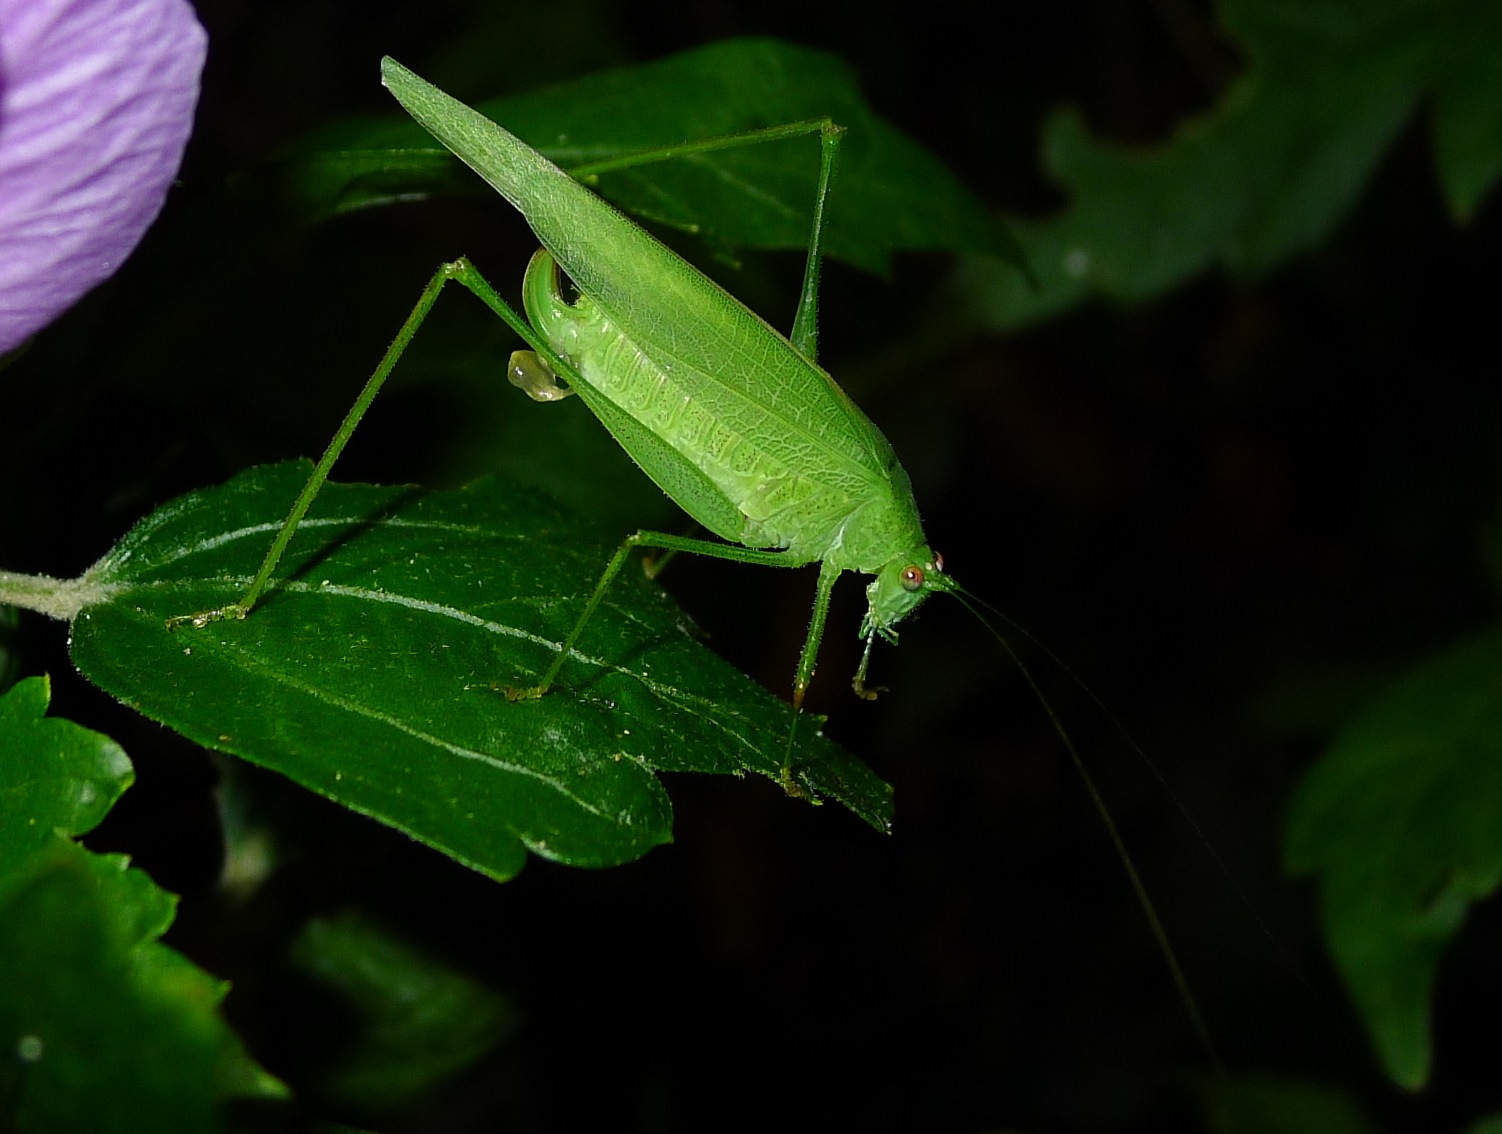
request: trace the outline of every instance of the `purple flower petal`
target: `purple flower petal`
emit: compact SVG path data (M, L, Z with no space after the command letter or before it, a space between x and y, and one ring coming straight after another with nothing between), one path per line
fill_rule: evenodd
M207 40L187 0L0 0L0 354L18 345L117 269L159 212L190 133Z

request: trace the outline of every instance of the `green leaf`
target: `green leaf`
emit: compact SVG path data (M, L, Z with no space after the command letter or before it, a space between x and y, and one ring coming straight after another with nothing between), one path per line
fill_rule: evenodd
M22 867L30 857L53 846L62 838L83 834L95 827L133 780L133 769L123 750L112 739L67 720L44 716L51 696L47 678L24 679L0 698L0 831L0 878Z
M1015 243L991 214L936 158L870 110L851 69L835 56L771 39L737 39L716 43L647 65L612 70L530 94L475 103L477 109L567 169L745 131L827 116L847 128L826 237L826 253L879 273L888 272L893 251L948 250L1006 257L1019 264ZM645 219L738 246L766 249L803 249L808 242L819 164L817 139L811 137L705 153L600 176L601 194ZM290 190L313 214L333 214L428 195L491 192L415 124L347 124L314 140L289 166Z
M1432 4L1417 0L1330 0L1292 5L1283 0L1222 0L1223 23L1248 56L1246 69L1208 115L1182 123L1165 144L1136 148L1100 141L1071 112L1056 115L1045 129L1044 164L1072 199L1069 207L1055 218L1021 227L1018 236L1040 286L977 264L966 282L977 312L997 330L1023 326L1095 295L1136 302L1162 293L1200 271L1216 266L1245 277L1263 274L1322 241L1350 211L1387 150L1431 91L1440 91L1438 132L1442 171L1457 215L1466 216L1500 171L1498 91L1502 32L1493 0Z
M210 1129L221 1101L228 1096L281 1097L285 1089L252 1062L216 1012L225 986L155 941L173 921L176 899L118 855L91 855L70 838L94 828L134 778L130 762L115 741L69 721L45 716L50 694L47 679L31 677L0 697L0 974L0 1035L8 1053L0 1062L0 1119L20 1130L119 1132Z
M1403 1086L1416 1090L1428 1081L1432 1056L1428 1003L1442 951L1463 924L1469 905L1493 893L1502 881L1502 631L1494 630L1464 643L1414 669L1368 711L1348 725L1301 785L1291 808L1284 850L1290 872L1318 875L1325 932L1337 964L1389 1074Z
M622 572L548 696L511 703L498 689L535 683L579 614L612 548L539 497L489 478L456 492L433 493L410 487L327 486L297 533L272 589L248 619L167 631L167 618L225 605L245 588L310 467L299 462L249 470L225 485L179 498L140 523L86 578L101 596L73 621L72 654L81 672L117 697L196 741L274 770L346 806L384 822L495 878L511 877L529 850L567 864L605 866L627 861L670 838L671 809L655 771L780 775L792 710L696 643L681 612L637 571ZM818 719L804 717L797 730L796 773L807 793L837 799L880 830L890 822L890 789L858 761L818 735Z
M20 659L14 645L19 622L18 611L13 607L0 604L0 693L8 689L18 676L20 671Z
M216 1011L226 987L154 939L172 918L174 900L120 856L97 856L61 839L46 852L31 856L27 871L10 874L0 888L0 1036L5 1038L6 1057L0 1060L0 1114L14 1117L14 1129L33 1132L130 1134L168 1130L213 1130L222 1101L230 1096L282 1097L286 1090L251 1061Z
M1493 3L1459 6L1453 17L1459 23L1443 44L1443 54L1437 69L1439 80L1434 103L1434 137L1435 159L1451 213L1459 221L1470 221L1475 215L1482 199L1502 175L1502 33L1502 6Z
M1218 1079L1203 1088L1208 1129L1219 1134L1376 1134L1377 1128L1351 1095L1335 1086L1284 1076L1243 1073Z
M319 1094L334 1101L341 1110L374 1115L411 1100L445 1078L469 1066L504 1037L515 1024L515 1014L500 994L357 914L309 921L292 948L293 967L336 994L356 1017L354 1041L330 1053L329 1065L319 1071Z

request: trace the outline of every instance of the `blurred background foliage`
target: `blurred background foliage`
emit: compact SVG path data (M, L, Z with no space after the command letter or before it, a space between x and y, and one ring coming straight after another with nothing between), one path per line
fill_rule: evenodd
M1021 643L1092 766L1174 938L1231 1078L1217 1081L1195 1041L1108 845L1046 720L993 644L959 608L934 603L875 664L889 695L867 707L844 692L858 652L856 587L834 610L812 706L897 789L894 837L786 799L770 784L673 779L677 842L630 866L595 874L536 863L502 887L265 775L216 760L111 702L74 677L56 625L0 622L0 674L52 674L52 711L114 737L136 763L137 781L88 840L96 851L124 851L182 902L166 941L232 986L223 1010L251 1054L316 1113L388 1130L749 1129L788 1124L889 1129L1464 1131L1495 1113L1499 839L1498 438L1502 408L1491 349L1502 159L1502 21L1490 1L1088 0L1056 5L868 5L857 14L806 4L204 3L212 50L200 118L175 200L131 263L0 374L0 566L74 576L153 505L257 462L317 452L437 262L466 252L498 282L519 277L532 241L510 210L482 197L368 210L313 225L288 187L289 162L312 133L356 116L398 117L375 77L386 52L470 102L743 34L778 35L843 55L879 111L934 151L1015 224L1040 288L996 262L904 255L886 280L833 264L825 276L823 361L889 436L912 476L929 534L959 579L1035 633L1089 688ZM511 343L478 307L454 296L442 303L341 464L338 478L453 486L499 467L593 516L607 539L674 514L589 420L525 403L499 377ZM781 691L805 629L812 578L679 559L667 582L726 657ZM730 287L776 325L791 322L798 257L746 255ZM1137 739L1194 820L1188 824L1094 697Z

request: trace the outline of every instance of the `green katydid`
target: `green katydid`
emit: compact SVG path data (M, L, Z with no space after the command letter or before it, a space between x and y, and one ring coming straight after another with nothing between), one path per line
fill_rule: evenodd
M453 279L473 291L534 348L512 356L511 379L537 400L550 401L576 392L642 469L696 521L726 543L642 530L627 538L613 557L573 628L536 686L508 692L515 698L543 696L551 686L633 546L688 552L781 568L821 564L811 622L795 674L792 701L798 711L813 674L834 584L846 570L872 575L861 632L866 644L853 684L863 697L871 649L877 638L896 641L896 625L932 592L957 590L923 535L909 480L884 436L816 363L815 310L824 209L843 130L828 120L797 123L704 144L726 147L815 132L821 137L822 162L803 292L791 339L783 336L716 284L545 157L484 117L386 57L382 80L415 119L519 209L543 244L527 268L522 294L529 326L463 258L440 268L315 469L248 591L236 604L183 619L195 623L248 615L267 585L286 545L350 434L446 282ZM559 267L574 281L579 297L570 304L558 289Z
M691 553L782 568L820 563L811 621L793 679L794 723L813 673L834 586L846 570L871 575L860 633L866 644L852 684L862 696L875 640L896 641L896 625L935 591L967 597L927 544L908 477L885 438L816 362L815 311L825 204L836 165L842 129L825 118L654 152L648 160L817 132L822 158L802 293L791 337L783 336L716 284L548 159L489 120L386 57L382 80L412 116L521 212L543 245L528 265L523 284L524 321L465 258L440 266L315 467L247 591L234 604L171 620L195 625L248 615L266 588L289 542L354 429L449 280L458 282L480 298L533 348L512 356L510 378L537 401L553 401L576 393L643 470L695 520L726 543L643 530L628 537L613 556L566 638L535 685L507 692L514 700L541 697L551 688L607 590L635 546ZM1167 938L1112 820L1068 735L1013 652L1087 785L1202 1039L1204 1028ZM560 267L579 293L569 302L558 288ZM797 792L792 766L783 766L784 787Z
M931 592L954 589L923 535L908 478L882 434L816 363L815 311L824 207L843 131L829 121L778 128L770 136L819 129L823 156L804 289L790 342L712 281L530 147L388 58L382 64L383 81L412 116L521 211L544 246L529 265L523 289L525 309L538 336L524 335L547 361L542 372L529 357L512 361L513 380L539 400L554 400L562 391L547 375L561 375L647 474L693 518L726 544L641 531L625 540L548 670L526 696L547 692L605 591L634 545L688 551L751 563L793 567L819 562L820 572L811 622L794 678L793 703L799 709L813 673L834 583L846 569L873 575L861 632L867 646L853 683L862 695L871 646L878 636L895 642L895 625ZM580 292L569 304L557 287L560 266Z

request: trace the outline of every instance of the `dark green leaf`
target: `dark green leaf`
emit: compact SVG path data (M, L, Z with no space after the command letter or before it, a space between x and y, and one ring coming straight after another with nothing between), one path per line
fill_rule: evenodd
M335 1054L320 1076L320 1094L357 1113L375 1114L406 1101L473 1062L502 1039L516 1021L509 1005L498 993L356 914L310 921L293 946L291 962L301 972L338 995L357 1018L356 1042Z
M1057 114L1045 131L1046 166L1073 200L1056 218L1022 227L1018 236L1041 287L979 264L967 284L979 312L998 330L1019 326L1053 314L1094 293L1131 302L1155 295L1214 265L1244 276L1264 273L1322 241L1349 212L1391 143L1433 89L1440 90L1438 134L1442 169L1453 206L1463 217L1502 170L1497 97L1502 31L1492 0L1436 5L1414 0L1329 0L1317 5L1289 5L1281 0L1223 0L1224 23L1246 51L1248 65L1211 113L1181 125L1170 140L1159 146L1132 149L1092 137L1076 114Z
M1218 1079L1204 1089L1208 1129L1218 1134L1375 1134L1377 1128L1349 1093L1326 1084L1283 1076L1244 1073Z
M0 889L0 1028L8 1049L0 1065L0 1106L18 1129L36 1132L110 1134L217 1129L216 1112L225 1096L280 1097L285 1089L252 1063L216 1011L226 987L153 939L171 918L174 900L119 856L95 856L61 839L49 851L32 856L26 871L7 877Z
M19 624L18 611L13 607L0 605L0 692L6 691L18 676L20 668L20 661L14 646L17 628Z
M411 120L381 119L349 119L329 126L306 138L286 162L284 186L294 206L315 221L339 215L439 195L477 193L472 174Z
M568 169L645 151L825 116L849 128L835 185L825 246L828 254L883 274L897 250L952 250L1017 259L1015 243L984 206L936 158L875 114L861 96L855 74L835 56L771 39L740 39L716 43L648 65L617 69L523 96L478 102L476 108ZM599 190L624 208L656 222L736 246L802 249L808 242L819 165L817 136L696 155L601 176ZM326 214L445 192L491 192L414 123L346 125L313 141L290 167L292 191L313 213Z
M1290 871L1318 875L1325 932L1339 968L1391 1077L1414 1090L1428 1080L1432 1055L1428 1003L1441 953L1463 924L1469 905L1493 893L1502 881L1502 632L1494 631L1469 641L1417 668L1346 729L1300 787L1290 813L1285 852Z
M1490 2L1458 7L1453 34L1446 37L1437 67L1438 83L1434 107L1434 136L1435 158L1452 216L1466 222L1474 216L1480 203L1502 175L1502 62L1502 6Z
M64 719L45 717L50 695L46 678L28 678L0 696L0 864L0 877L19 868L29 857L70 836L83 834L95 827L133 780L133 769L123 750L111 739Z
M168 632L167 618L222 605L242 592L308 471L305 462L249 470L227 484L169 503L137 526L88 576L105 596L73 622L72 656L86 676L131 705L199 742L272 769L356 811L375 817L495 878L508 878L522 866L526 848L566 863L601 866L627 861L670 838L670 806L655 771L780 774L792 710L697 644L682 613L635 569L621 573L551 693L538 700L510 703L498 689L533 683L550 662L609 557L610 547L540 498L490 478L456 492L328 485L294 539L276 585L248 619ZM839 800L880 830L890 819L890 789L857 761L818 735L817 719L803 719L797 732L796 771L807 792Z
M210 1129L212 1116L224 1095L280 1096L283 1088L251 1062L216 1012L225 987L155 940L173 921L176 900L120 856L90 855L70 839L96 825L134 778L129 760L113 740L68 721L44 716L50 696L46 679L31 677L0 697L0 973L0 1031L11 1053L0 1064L0 1115L15 1115L17 1128L36 1131L136 1131Z

